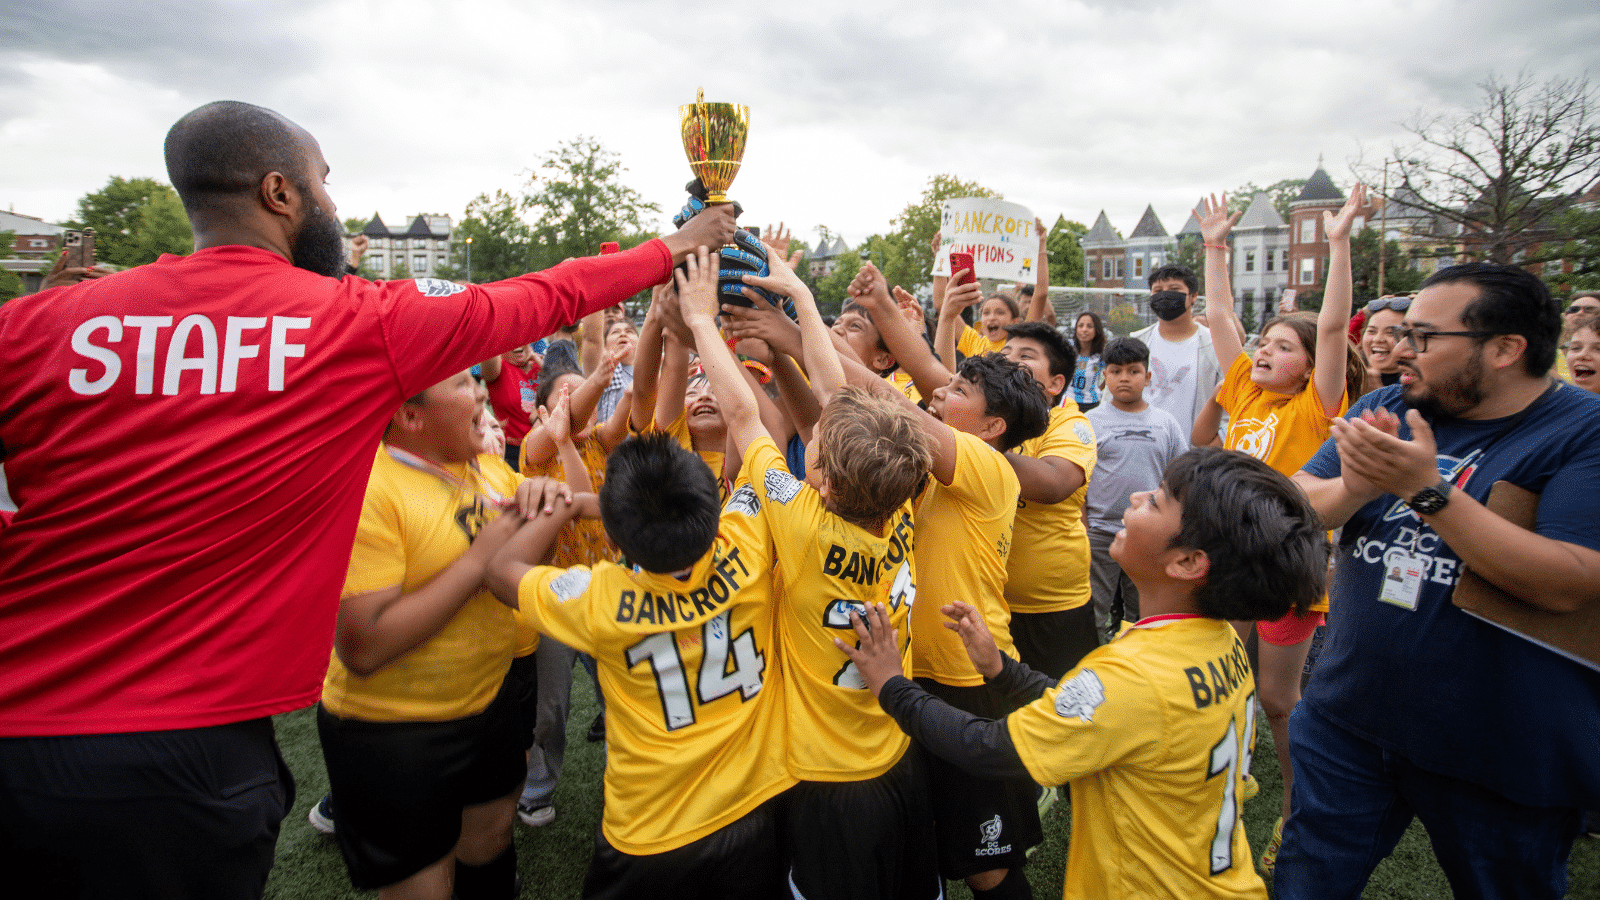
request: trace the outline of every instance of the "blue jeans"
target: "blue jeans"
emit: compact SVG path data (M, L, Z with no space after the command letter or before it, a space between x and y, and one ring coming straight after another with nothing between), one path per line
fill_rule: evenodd
M1286 822L1274 877L1276 893L1281 900L1358 898L1376 865L1390 854L1413 818L1422 820L1437 858L1457 898L1561 898L1566 894L1568 857L1582 817L1577 809L1527 807L1476 784L1424 770L1404 757L1354 735L1301 702L1290 719L1291 756L1294 772L1290 817Z

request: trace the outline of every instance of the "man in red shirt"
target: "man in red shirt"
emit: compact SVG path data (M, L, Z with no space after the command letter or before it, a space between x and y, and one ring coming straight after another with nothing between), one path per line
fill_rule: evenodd
M329 169L312 135L274 112L242 103L218 101L183 116L166 137L166 165L194 229L195 253L6 303L0 310L0 453L19 511L0 535L0 861L20 894L47 896L253 897L263 892L278 828L292 800L293 781L279 758L269 716L314 702L328 663L335 616L369 470L384 424L402 401L452 373L667 279L672 265L697 246L726 244L735 226L731 206L713 207L673 234L624 253L584 259L491 285L460 285L432 279L375 283L345 276L341 228L323 184Z

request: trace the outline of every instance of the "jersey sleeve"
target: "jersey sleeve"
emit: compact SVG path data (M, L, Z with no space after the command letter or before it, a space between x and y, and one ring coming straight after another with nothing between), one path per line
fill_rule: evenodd
M1100 653L1064 678L1037 700L1008 716L1008 730L1018 754L1034 779L1041 785L1054 786L1109 767L1147 752L1162 741L1162 718L1160 698L1147 678L1127 661Z
M976 511L987 511L1005 508L1014 511L1019 488L1016 476L1004 456L975 436L957 431L955 435L957 452L955 474L947 490L965 506Z
M566 569L550 566L538 566L527 571L519 585L517 617L519 629L529 626L580 652L594 653L595 645L590 626L592 618L590 589L595 572L586 566L574 566Z
M752 489L767 529L773 537L775 554L788 557L791 565L797 565L802 554L784 552L807 547L804 533L814 519L821 500L815 490L792 474L770 437L762 437L752 443L745 455L738 484L748 484Z
M342 595L348 597L399 586L404 583L406 564L404 532L404 501L380 467L373 472L363 503Z
M1243 398L1243 391L1250 381L1249 377L1253 363L1251 357L1243 350L1230 364L1221 382L1216 388L1215 399L1222 408L1231 415Z
M1053 458L1064 459L1076 465L1083 471L1086 481L1091 476L1097 460L1097 443L1092 425L1085 414L1079 412L1066 414L1057 425L1054 421L1043 435L1025 444L1022 449L1025 455L1040 459Z

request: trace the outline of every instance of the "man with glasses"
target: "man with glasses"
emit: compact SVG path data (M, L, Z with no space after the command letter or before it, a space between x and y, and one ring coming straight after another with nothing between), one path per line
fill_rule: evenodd
M1600 291L1584 291L1573 294L1569 306L1564 310L1562 337L1562 346L1558 347L1556 370L1558 376L1566 381L1571 382L1572 378L1564 347L1566 339L1570 338L1575 322L1585 317L1600 314Z
M1450 602L1464 567L1501 590L1557 615L1600 604L1600 532L1593 527L1595 485L1600 483L1600 397L1549 378L1561 325L1559 308L1540 279L1517 267L1481 263L1446 268L1429 278L1405 312L1396 347L1400 381L1363 397L1333 428L1333 436L1296 476L1329 528L1343 526L1324 652L1291 722L1292 759L1297 775L1276 872L1276 893L1285 899L1358 897L1376 863L1387 856L1414 817L1425 824L1440 864L1458 896L1562 897L1566 887L1566 862L1584 809L1600 803L1600 673L1469 615ZM1499 481L1539 494L1536 529L1521 528L1490 510Z

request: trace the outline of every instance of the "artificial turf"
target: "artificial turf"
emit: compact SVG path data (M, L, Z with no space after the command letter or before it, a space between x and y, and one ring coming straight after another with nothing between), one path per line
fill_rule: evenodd
M587 742L584 735L597 710L592 683L581 668L575 668L565 765L555 799L556 821L537 829L515 825L519 864L524 882L524 897L530 900L563 900L579 896L601 810L602 745ZM314 831L306 820L308 809L326 793L327 781L311 709L282 714L275 719L279 743L298 784L295 808L283 825L277 848L277 859L265 892L269 900L327 900L376 896L352 889L335 844ZM1384 900L1420 900L1451 897L1449 886L1435 861L1424 828L1414 823L1395 851L1375 872L1363 897ZM1027 872L1035 898L1061 898L1071 806L1063 799L1044 817L1045 842L1030 856ZM1244 820L1254 853L1259 857L1278 814L1281 783L1269 731L1261 728L1251 770L1262 785L1260 795L1245 805ZM1570 867L1568 900L1600 900L1600 840L1580 838L1574 846ZM954 900L969 900L970 894L963 884L950 883L947 895Z

